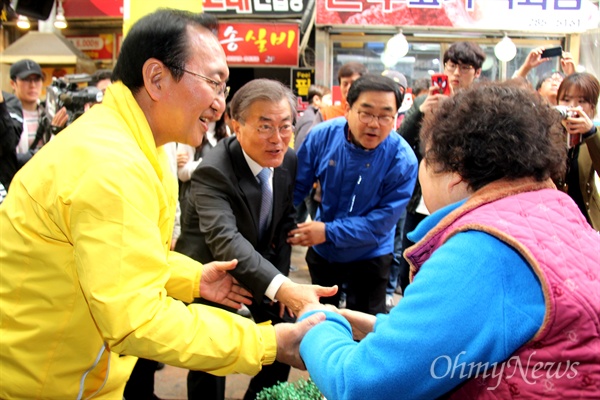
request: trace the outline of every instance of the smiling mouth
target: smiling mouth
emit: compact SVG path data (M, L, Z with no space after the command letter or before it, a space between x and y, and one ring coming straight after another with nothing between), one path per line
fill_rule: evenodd
M202 127L203 125L205 131L209 130L208 129L208 127L209 119L205 117L200 117L199 120L202 124Z

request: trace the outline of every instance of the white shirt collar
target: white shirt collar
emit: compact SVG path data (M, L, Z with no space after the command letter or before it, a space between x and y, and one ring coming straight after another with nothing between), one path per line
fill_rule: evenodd
M251 158L250 157L242 148L242 151L245 159L252 172L255 177L259 174L264 167L263 167ZM271 179L273 175L273 168L269 168L271 171Z

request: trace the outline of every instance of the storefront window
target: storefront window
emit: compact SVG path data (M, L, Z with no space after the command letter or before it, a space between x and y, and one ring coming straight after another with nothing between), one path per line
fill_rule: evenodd
M352 61L356 61L365 64L369 72L378 74L387 69L381 61L381 56L385 47L385 42L354 42L350 44L346 43L334 43L333 50L333 57L334 61L333 70L333 82L337 85L337 76L339 68L345 63ZM404 57L394 66L391 69L401 72L406 76L409 86L412 85L413 81L420 78L429 78L432 73L440 72L440 44L432 43L420 43L411 45L408 54Z
M378 74L387 69L381 61L381 56L384 50L386 41L385 37L360 38L356 41L333 41L332 50L333 64L331 70L331 83L336 86L338 70L344 64L351 61L363 63L367 68L369 72ZM443 72L443 53L451 43L419 42L413 42L409 42L409 51L407 55L399 60L397 64L390 68L400 72L406 76L409 86L412 86L415 80L422 78L428 79L434 73ZM511 78L515 72L523 63L532 49L538 46L527 46L517 45L517 54L514 59L506 63L499 62L494 53L494 44L480 44L486 55L486 59L483 65L480 80L498 81ZM551 60L540 65L532 70L528 75L528 79L534 87L539 79L546 74L560 69L560 63L558 58L552 58ZM548 46L556 45L549 42Z

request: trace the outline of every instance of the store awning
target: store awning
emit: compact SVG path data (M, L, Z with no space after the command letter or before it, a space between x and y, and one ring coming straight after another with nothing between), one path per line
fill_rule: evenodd
M75 65L78 71L89 71L93 72L95 68L94 62L85 54L76 48L70 41L60 34L53 32L49 32L31 31L17 40L4 50L0 55L0 63L12 64L22 59L27 58L31 59L42 65Z

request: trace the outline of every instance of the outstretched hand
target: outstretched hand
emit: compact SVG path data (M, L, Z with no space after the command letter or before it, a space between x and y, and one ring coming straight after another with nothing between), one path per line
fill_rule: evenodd
M308 247L320 244L326 242L326 232L325 223L318 221L309 221L311 222L299 223L296 229L291 230L288 235L287 243L294 245L300 245Z
M287 364L302 370L306 370L305 365L299 354L299 348L301 340L310 329L319 323L325 320L325 314L321 313L316 313L302 321L294 324L290 323L280 323L275 325L275 330L277 345L277 361Z
M241 303L248 305L252 303L252 297L251 293L239 285L239 284L227 271L234 269L237 264L237 260L221 262L217 261L204 264L200 284L200 296L205 299L237 309L241 309Z
M342 316L348 320L352 328L353 338L355 340L361 340L369 333L373 331L376 320L376 317L373 315L351 310L347 309L340 309L339 312Z
M275 297L277 301L281 302L287 307L292 310L295 315L298 315L305 305L312 303L319 303L319 299L322 297L329 297L335 295L338 290L338 286L328 287L323 287L318 285L298 284L290 280L283 283L277 292Z

